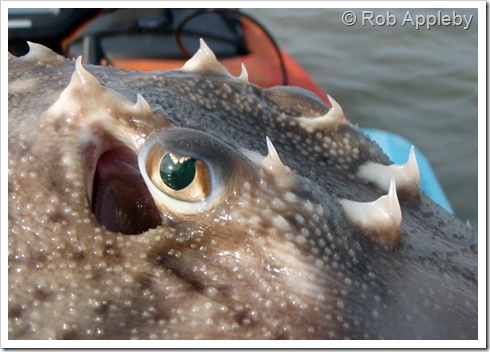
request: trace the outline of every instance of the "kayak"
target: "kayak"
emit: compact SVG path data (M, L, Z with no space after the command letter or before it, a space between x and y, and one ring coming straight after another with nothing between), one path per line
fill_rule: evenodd
M139 70L180 69L198 48L199 39L203 39L230 73L237 76L241 73L242 63L247 68L249 82L266 88L279 85L299 86L313 92L329 104L327 94L287 52L279 47L270 33L254 18L237 10L216 9L214 10L190 9L124 9L103 14L91 22L87 23L62 41L62 48L68 56L75 57L82 55L86 63L97 64L109 64L116 67ZM136 29L134 23L135 18L138 18Z
M242 63L246 67L249 81L264 88L280 85L298 86L313 92L331 107L327 94L309 75L305 69L290 55L278 45L267 29L254 18L238 10L232 9L87 9L80 10L69 9L49 9L54 10L44 15L35 12L31 17L31 28L10 27L10 22L30 15L23 12L21 14L9 13L9 51L17 55L14 44L27 40L40 42L65 56L76 57L81 55L86 63L105 65L138 70L174 69L181 68L184 64L198 48L200 37L204 40L231 74L239 76L242 71ZM394 163L401 164L406 163L412 143L395 132L361 128L372 139L377 142ZM415 147L415 151L421 177L420 189L449 212L454 212L430 164L422 151Z

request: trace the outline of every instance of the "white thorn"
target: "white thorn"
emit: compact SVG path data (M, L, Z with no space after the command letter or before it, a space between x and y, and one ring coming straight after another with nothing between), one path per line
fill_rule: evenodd
M232 77L225 67L218 61L215 55L211 49L207 45L201 37L200 42L200 47L193 57L186 62L180 70L191 73L209 73L228 76Z
M278 154L269 137L266 135L266 139L268 150L268 154L264 157L260 163L260 165L265 172L270 175L274 176L275 181L277 185L281 188L289 188L293 186L295 181L292 173L289 167L283 164Z
M285 167L280 158L278 154L269 137L267 135L266 137L266 141L268 150L268 154L267 155L264 159L262 164L264 168L265 168L271 172L275 172L277 170Z
M206 43L202 38L199 39L200 45L200 49L199 47L198 51L210 56L215 59L216 59L216 57L214 53L209 47Z
M78 79L79 83L83 84L84 85L90 85L101 86L97 79L89 72L83 67L82 62L82 56L78 56L76 60L75 69L75 70L72 76L72 80L74 79Z
M408 160L405 164L399 165L394 164L390 165L384 165L377 163L369 162L359 167L357 174L359 177L368 182L372 182L380 188L387 191L389 187L391 178L394 177L396 181L397 190L411 196L416 196L418 193L418 187L420 180L420 173L415 154L414 147L413 145L410 150Z
M325 119L337 121L337 123L346 122L347 122L347 120L345 116L342 108L340 105L334 98L327 94L328 99L331 103L331 108L327 114L325 115Z
M301 126L308 131L313 130L323 129L338 125L338 124L347 123L347 120L340 105L329 95L327 95L329 100L332 105L330 109L325 115L317 117L302 117L296 118Z
M418 185L420 181L420 172L416 158L414 146L412 145L409 153L409 157L407 163L402 166L406 168L411 175L412 179L412 181L418 188Z
M236 78L241 81L247 83L249 82L249 79L247 70L243 62L241 65L241 69L242 68L240 75Z
M54 104L51 105L49 109L50 113L49 116L60 116L68 114L72 116L71 119L73 122L73 116L78 116L82 106L85 106L89 110L97 109L100 103L105 99L104 95L107 89L101 85L95 77L87 71L85 69L82 64L82 57L80 56L76 59L75 68L72 74L70 82L66 88L61 93L59 97ZM97 103L93 102L97 99Z
M390 183L388 194L383 196L372 202L362 203L344 199L341 199L340 202L344 209L347 219L350 223L364 231L365 235L376 243L388 248L393 248L400 240L400 228L402 219L402 215L396 191L396 182L394 177L392 177Z
M140 112L152 112L152 108L151 107L144 97L143 97L141 93L138 93L137 96L137 100L135 105L134 106L135 110L139 111Z
M43 45L27 41L27 43L29 47L29 52L25 55L22 57L29 60L43 60L58 59L62 59L62 56L59 55L50 49L46 47Z
M386 212L393 220L399 227L402 219L402 214L397 195L396 186L396 182L394 177L391 177L390 185L388 194L379 198L379 199L375 201L375 205L379 207L384 207Z

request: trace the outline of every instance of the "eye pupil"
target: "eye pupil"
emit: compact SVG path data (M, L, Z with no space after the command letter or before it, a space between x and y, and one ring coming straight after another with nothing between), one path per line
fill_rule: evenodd
M169 187L174 190L181 190L185 188L191 184L196 174L196 170L195 159L189 158L178 158L173 155L167 152L162 159L160 165L160 174L163 182Z

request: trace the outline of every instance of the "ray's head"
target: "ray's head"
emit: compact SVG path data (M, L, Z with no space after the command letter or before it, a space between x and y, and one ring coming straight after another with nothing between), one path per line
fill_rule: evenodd
M12 176L9 180L11 216L36 222L30 225L41 239L35 249L20 244L30 233L21 222L9 224L13 256L35 257L56 263L59 277L54 278L41 266L42 277L53 278L47 288L38 282L31 284L44 288L45 309L73 309L74 314L58 315L67 330L63 332L52 321L44 327L21 301L22 294L12 298L19 325L23 314L43 337L90 337L85 327L92 321L100 322L100 337L252 337L279 338L336 337L347 335L355 321L348 321L346 310L357 290L378 287L360 244L364 239L391 251L400 241L401 212L396 192L418 195L418 170L413 156L409 169L413 177L390 163L380 150L346 119L339 104L330 97L330 106L301 89L281 87L264 90L248 83L245 69L237 78L228 73L203 42L197 54L179 70L156 78L154 73L138 73L142 79L131 83L137 86L167 84L160 92L164 97L148 95L151 106L139 93L132 99L108 87L110 73L120 78L121 92L126 92L127 72L92 67L103 83L87 71L78 58L70 82L54 100L36 121L37 125L9 122L9 129L24 149L9 153ZM35 45L29 57L11 59L21 65L40 61L44 68L57 64L68 67L63 59ZM358 189L351 187L352 179L361 180L360 189L368 189L361 204L353 201ZM13 279L12 292L20 292L32 283ZM65 234L54 247L45 233ZM25 208L26 194L35 187L37 193ZM60 290L74 294L58 299L53 293ZM21 177L29 171L37 173L35 179ZM20 162L29 151L31 164ZM194 332L186 331L185 324L199 328ZM22 84L12 84L12 99L16 99L14 90ZM28 78L35 84L43 80L32 76ZM51 198L50 211L42 204ZM54 166L44 173L46 161ZM33 218L30 208L40 209Z

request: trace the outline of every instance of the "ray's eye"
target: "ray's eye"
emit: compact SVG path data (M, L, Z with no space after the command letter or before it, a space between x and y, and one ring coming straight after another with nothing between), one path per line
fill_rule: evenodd
M157 132L149 137L141 147L138 156L138 166L142 176L155 202L161 213L168 212L178 216L184 216L202 213L210 210L225 199L233 188L240 173L240 154L215 137L205 132L187 128L173 127Z
M210 187L209 173L207 168L204 163L188 156L178 156L172 153L165 151L160 145L155 145L148 155L146 167L149 176L152 181L158 188L161 191L173 198L185 201L196 202L202 201L209 195Z

